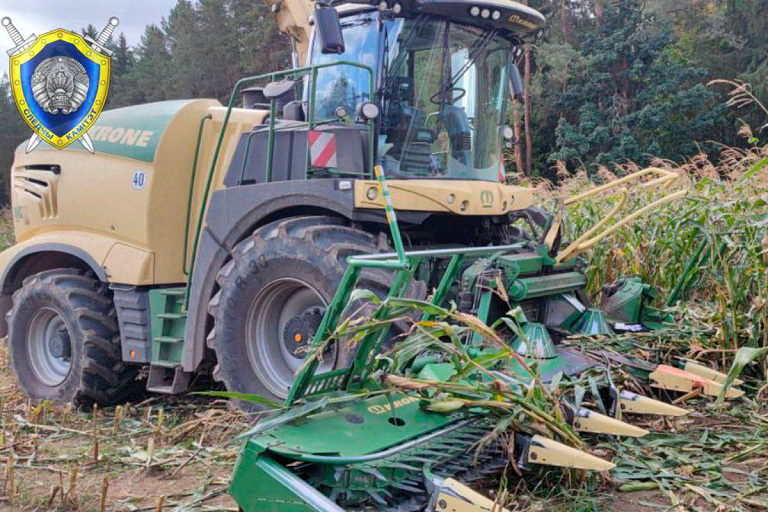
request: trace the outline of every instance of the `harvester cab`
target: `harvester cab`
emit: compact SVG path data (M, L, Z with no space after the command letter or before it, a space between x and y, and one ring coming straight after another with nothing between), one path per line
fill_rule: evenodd
M677 393L720 394L726 376L687 360L668 367L599 348L560 343L572 335L591 336L661 328L668 319L654 306L655 292L636 278L627 278L605 289L598 309L586 297L587 278L579 255L639 216L686 193L669 191L678 176L662 169L648 169L559 201L552 216L534 206L534 190L505 183L503 149L514 136L505 124L507 100L523 91L516 60L523 44L542 34L544 16L520 3L503 0L389 0L338 5L282 0L272 3L279 27L294 43L294 68L239 80L226 107L215 100L181 100L105 111L91 130L95 155L72 146L60 151L43 144L30 154L18 148L12 171L14 224L18 243L0 255L0 330L8 331L11 362L21 387L32 399L108 405L126 398L141 367L148 368L147 389L168 394L186 392L194 374L212 374L244 408L283 404L281 413L260 422L244 441L230 490L243 510L492 510L494 503L467 487L511 465L521 471L550 466L606 471L613 465L584 451L577 433L640 436L647 432L621 421L621 414L683 415L683 409L635 393L646 386ZM564 244L565 207L610 190L619 197L606 217L573 241ZM622 217L631 187L666 191L655 202ZM632 390L614 380L613 369L631 377ZM564 381L569 392L556 400L549 389ZM516 411L504 424L493 411Z
M505 134L510 134L504 123L508 93L521 90L520 77L515 61L525 38L531 39L543 29L544 19L538 12L513 2L495 2L489 3L412 1L408 2L364 2L345 4L336 9L323 5L315 8L316 36L308 46L308 64L317 70L311 80L286 80L304 91L298 92L289 85L278 102L277 117L287 121L306 121L326 124L328 131L336 131L331 126L340 122L354 124L376 119L374 146L363 150L381 165L390 179L449 179L499 181L504 171L503 153ZM336 173L348 174L353 171L340 164Z

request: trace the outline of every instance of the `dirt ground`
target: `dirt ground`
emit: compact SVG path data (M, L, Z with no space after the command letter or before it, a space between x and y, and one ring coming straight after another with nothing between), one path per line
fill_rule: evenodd
M238 448L231 440L249 425L246 416L228 409L226 402L189 396L181 398L153 396L141 396L125 406L93 412L77 412L66 406L49 404L35 405L29 403L17 389L4 352L0 356L0 440L0 511L109 511L120 512L150 510L219 511L237 511L236 503L225 493Z
M30 403L16 388L4 348L0 351L0 511L80 511L84 512L173 511L181 512L238 511L226 492L238 448L231 440L250 425L247 416L229 409L226 402L197 396L168 397L140 395L124 406L88 412L73 411L69 406ZM589 442L594 454L614 460L619 466L608 475L562 474L554 481L509 483L507 508L512 511L588 511L607 510L653 512L663 510L690 511L768 510L768 415L753 402L713 412L709 400L685 405L695 410L690 416L675 420L632 421L653 431L641 441L600 439Z

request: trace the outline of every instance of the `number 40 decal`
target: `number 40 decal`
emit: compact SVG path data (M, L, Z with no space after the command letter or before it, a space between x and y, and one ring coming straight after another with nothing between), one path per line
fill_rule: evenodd
M132 180L132 185L134 189L139 190L143 189L146 183L146 173L142 170L138 170L133 173Z

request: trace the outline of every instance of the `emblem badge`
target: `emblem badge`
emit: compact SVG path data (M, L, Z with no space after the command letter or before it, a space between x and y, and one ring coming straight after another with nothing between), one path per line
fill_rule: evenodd
M34 34L25 39L14 26L10 18L5 17L1 21L16 46L7 52L10 57L10 77L13 96L19 112L34 133L26 148L27 154L44 141L59 150L78 140L89 152L94 153L93 145L87 132L99 116L105 104L110 80L110 62L111 52L105 46L119 22L118 18L113 17L95 39L58 28L37 38Z
M490 190L482 190L480 195L481 203L484 208L492 208L494 201L494 193Z

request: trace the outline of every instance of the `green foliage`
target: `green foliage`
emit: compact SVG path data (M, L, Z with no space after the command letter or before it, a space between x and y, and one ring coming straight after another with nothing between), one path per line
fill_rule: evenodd
M561 114L555 132L555 151L549 155L548 161L562 160L572 165L582 161L604 165L630 160L640 163L648 162L649 155L673 159L698 152L696 142L707 141L726 111L714 92L705 87L708 71L674 52L676 39L670 22L645 13L642 9L642 1L624 0L607 7L595 29L584 35L576 52L577 59L582 65L570 69L568 88L563 91L551 90L547 93L553 95L555 108ZM556 66L549 73L562 73Z
M139 45L132 52L126 51L126 66L116 81L120 90L110 98L116 106L192 97L214 98L227 101L236 81L244 76L260 74L289 67L290 46L286 37L280 35L265 3L242 0L201 0L197 2L180 0L160 25L147 25Z
M601 166L614 167L629 160L644 164L656 156L680 162L704 152L715 159L717 144L743 145L735 130L742 118L755 125L756 109L727 112L720 103L720 87L706 88L707 81L720 78L752 83L757 97L768 99L768 43L765 38L768 22L765 0L681 2L670 0L578 0L532 0L531 5L547 14L549 27L544 38L533 48L532 107L533 123L534 173L555 180L554 161L563 160L571 170L585 166L591 173Z
M10 170L13 160L13 154L18 145L29 136L29 130L20 115L10 93L10 84L7 75L1 75L0 80L0 121L0 205L7 204L10 198Z
M6 208L0 211L0 251L6 249L15 243L15 236L12 215L9 208Z
M196 392L192 394L219 398L243 400L244 401L253 403L272 409L280 409L283 405L257 394L251 394L226 391L209 391L207 392Z

